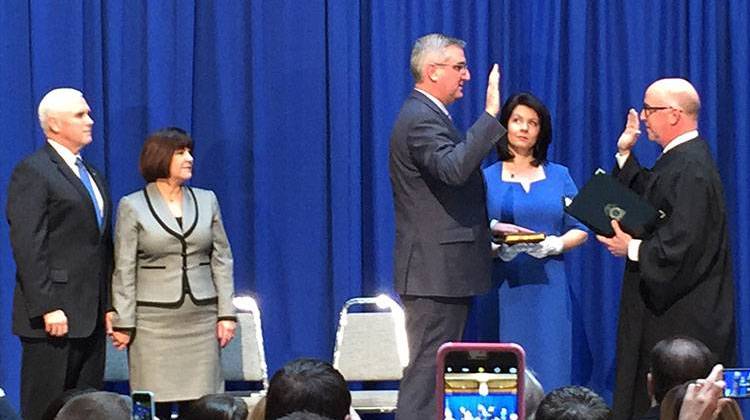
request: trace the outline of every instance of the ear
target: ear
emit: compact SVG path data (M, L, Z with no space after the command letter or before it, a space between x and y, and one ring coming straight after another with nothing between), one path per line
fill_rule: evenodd
M438 75L439 68L431 65L429 67L427 71L429 79L433 82L437 82L439 79L439 73Z
M654 390L654 385L653 380L652 373L648 372L646 376L647 376L646 379L647 391L650 398L653 399L655 391Z
M683 112L675 109L670 109L671 116L670 123L672 125L677 125L680 120L683 116Z
M52 116L48 116L47 119L47 126L50 131L54 133L58 133L60 130L60 123L58 119L56 117Z

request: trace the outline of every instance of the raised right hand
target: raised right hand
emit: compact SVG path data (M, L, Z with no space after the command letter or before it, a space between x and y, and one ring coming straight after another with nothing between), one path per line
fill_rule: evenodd
M43 315L43 319L45 324L45 330L50 336L57 337L62 337L68 333L68 320L66 315L63 310L58 309Z
M640 129L640 123L638 118L638 114L632 107L628 113L626 125L618 140L617 144L618 152L622 155L628 154L637 141L638 137L641 134Z
M499 87L500 73L498 64L494 64L488 78L486 97L486 112L494 117L498 116L500 109L500 91Z

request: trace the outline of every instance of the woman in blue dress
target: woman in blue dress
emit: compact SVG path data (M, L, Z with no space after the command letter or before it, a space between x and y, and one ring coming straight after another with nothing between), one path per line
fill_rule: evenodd
M546 234L544 241L538 244L504 245L494 247L497 257L493 271L493 279L499 283L499 336L501 341L520 343L526 351L527 365L535 371L545 389L554 389L571 383L572 325L568 282L566 278L563 253L582 244L587 238L585 227L563 212L563 197L575 197L577 189L566 167L547 160L547 151L551 138L551 119L548 109L530 93L517 93L507 100L501 111L500 120L509 132L497 143L499 162L483 170L487 186L487 202L489 218Z

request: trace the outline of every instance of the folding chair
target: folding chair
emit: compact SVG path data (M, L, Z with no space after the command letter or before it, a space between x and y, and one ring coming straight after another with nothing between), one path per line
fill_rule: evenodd
M408 348L403 308L385 294L377 297L359 297L348 300L341 310L332 365L340 371L347 381L369 382L378 381L399 381L409 360ZM382 413L395 411L398 394L397 388L387 390L351 390L353 408L359 412ZM371 310L354 312L350 311L355 306Z

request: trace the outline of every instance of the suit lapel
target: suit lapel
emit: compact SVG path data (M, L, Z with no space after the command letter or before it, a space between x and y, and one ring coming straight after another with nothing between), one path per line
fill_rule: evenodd
M90 215L96 225L97 223L97 217L95 211L94 204L88 192L79 177L71 169L60 155L55 151L53 147L47 144L45 149L52 162L54 163L58 170L63 176L78 192L82 200L86 201L89 205L90 211ZM97 180L97 184L99 187L103 197L105 195L101 187L101 183Z
M425 104L429 108L435 112L442 120L446 126L450 129L453 134L453 140L457 142L461 141L461 136L456 129L451 119L429 98L417 90L413 90L411 97Z
M188 230L192 227L194 223L197 216L196 211L197 205L194 195L189 192L189 188L186 186L182 186L183 197L182 201L183 213L183 222L182 224L183 228L182 232L185 234L189 234Z
M149 183L146 187L146 193L153 207L154 214L161 222L161 223L174 232L182 234L182 230L178 224L176 219L172 214L168 207L168 205L159 192L155 183ZM183 199L183 207L184 205L184 197ZM184 213L184 206L183 211Z

